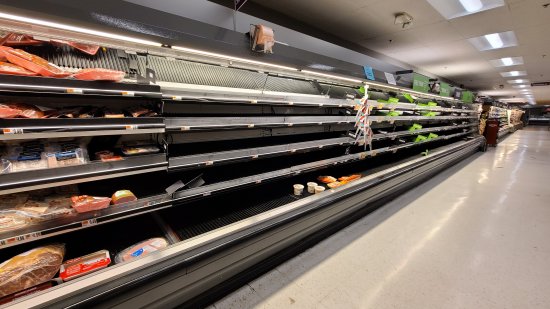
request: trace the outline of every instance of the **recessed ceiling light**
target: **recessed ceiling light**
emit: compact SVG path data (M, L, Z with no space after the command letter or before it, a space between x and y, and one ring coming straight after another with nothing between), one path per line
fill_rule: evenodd
M490 60L490 62L493 66L498 67L509 66L520 65L524 63L523 58L521 57L507 57L503 58Z
M511 87L515 88L526 88L531 86L529 85L515 85Z
M487 50L498 49L508 47L517 46L517 39L513 31L506 31L508 32L494 33L488 34L481 36L468 39L469 42L475 46L478 50L483 51Z
M500 75L503 77L510 77L523 76L527 75L526 71L511 71L507 72L500 72Z
M512 80L508 80L507 82L511 84L516 84L529 83L529 80L527 79L516 79Z
M498 7L505 5L504 0L444 0L446 1L438 0L427 0L437 11L447 19L451 19L480 12Z

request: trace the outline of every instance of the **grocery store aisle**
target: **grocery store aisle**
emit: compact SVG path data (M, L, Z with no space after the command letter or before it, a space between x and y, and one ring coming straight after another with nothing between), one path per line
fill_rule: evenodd
M216 303L210 308L486 308L550 308L550 302L550 176L550 133L544 128L528 128L512 134L496 147L483 154L477 154L402 196Z

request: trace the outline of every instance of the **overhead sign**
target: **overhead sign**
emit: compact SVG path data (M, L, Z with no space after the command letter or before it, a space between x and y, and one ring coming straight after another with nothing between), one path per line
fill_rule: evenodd
M248 1L246 0L235 0L235 10L239 11L238 10Z
M444 82L440 82L440 91L439 95L447 97L450 97L452 89L450 85Z
M429 78L423 75L414 72L413 77L413 90L421 92L428 93L430 88L429 83Z
M367 79L375 81L373 80L375 80L374 71L373 73L373 68L369 66L365 66L363 67L364 69L365 75Z
M468 103L472 103L474 99L473 93L470 91L463 91L462 94L461 100L464 102Z
M390 73L384 72L386 79L388 84L397 85L394 75Z

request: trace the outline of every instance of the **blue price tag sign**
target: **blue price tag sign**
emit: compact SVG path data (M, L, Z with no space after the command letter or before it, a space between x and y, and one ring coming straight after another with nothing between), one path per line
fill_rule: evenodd
M373 69L372 67L368 66L364 66L364 70L366 78L370 80L375 80Z

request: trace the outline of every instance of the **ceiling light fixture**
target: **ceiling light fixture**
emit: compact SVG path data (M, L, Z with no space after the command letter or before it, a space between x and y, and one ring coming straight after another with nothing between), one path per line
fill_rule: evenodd
M230 61L234 61L252 64L277 68L281 69L294 71L298 71L298 69L291 67L279 65L258 61L248 59L244 58L230 56L224 54L214 53L206 51L183 47L179 46L172 46L172 49L178 50L186 52L193 54L211 57Z
M507 32L496 33L492 33L477 37L469 38L468 41L475 46L478 50L482 51L517 46L517 39L513 31L505 31Z
M136 43L145 45L161 47L163 44L156 42L117 34L94 30L92 29L84 28L53 22L21 16L4 13L0 12L0 18L14 21L43 26L64 30L87 34L97 36L118 40Z
M473 13L478 11L482 9L483 7L483 5L481 1L479 0L459 0L460 4L461 3L465 10L469 12L469 13Z
M504 57L506 58L502 58L490 60L490 62L493 66L498 67L512 66L516 65L520 65L524 63L523 58L524 57Z
M529 80L525 79L517 79L513 80L508 80L507 82L510 84L516 84L529 83Z
M498 7L504 6L505 4L504 0L427 0L438 12L448 20L463 16L477 13L483 11L489 10Z
M502 63L506 66L510 66L514 64L514 62L511 57L501 58Z
M320 76L330 78L336 79L353 82L358 83L363 83L363 81L361 80L344 77L335 75L327 74L313 71L305 70L300 71L307 74L308 74Z
M525 71L510 71L508 72L500 72L500 75L503 77L512 77L523 76L527 75L527 72Z
M485 38L489 43L492 47L494 49L502 48L504 45L504 44L499 34L498 33L494 33L492 34L488 34L484 36Z

